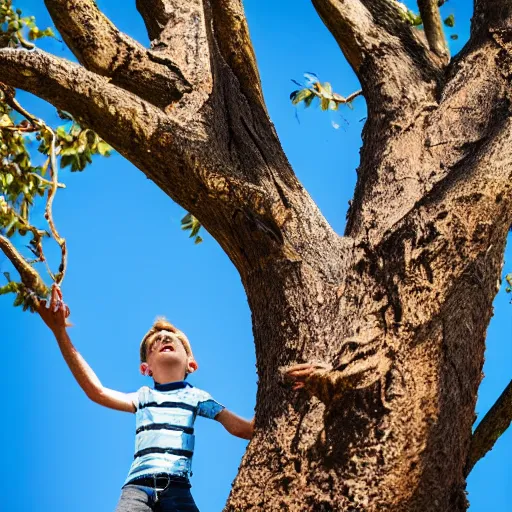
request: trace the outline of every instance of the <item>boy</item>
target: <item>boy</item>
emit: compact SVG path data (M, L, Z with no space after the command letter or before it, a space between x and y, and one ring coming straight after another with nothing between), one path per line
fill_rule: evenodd
M66 331L69 308L63 303L61 290L54 284L49 310L46 306L46 301L41 301L38 311L43 320L54 333L64 358L77 381L89 398L95 402L113 409L136 413L136 453L123 487L116 512L198 512L190 491L189 479L194 443L193 424L197 414L220 422L231 434L249 440L253 435L254 422L240 418L226 409L207 393L192 386L185 380L188 374L197 370L198 366L194 359L190 344L185 335L164 319L157 320L142 340L140 347L141 374L154 377L154 389L144 386L134 393L124 393L105 388L92 370L74 347Z

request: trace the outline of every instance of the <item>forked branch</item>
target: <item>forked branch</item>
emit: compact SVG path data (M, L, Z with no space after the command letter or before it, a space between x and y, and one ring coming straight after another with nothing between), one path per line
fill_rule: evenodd
M264 104L260 77L255 55L250 36L247 22L241 0L212 0L212 7L215 37L224 59L240 82L242 90L248 99L260 104Z
M424 57L425 49L416 29L413 29L405 19L399 3L393 0L311 0L321 18L335 38L348 61L358 76L362 62L366 59L372 60L380 58L380 53L374 50L379 47L385 47L420 59ZM429 62L427 57L428 66L438 67L438 63Z
M179 68L188 81L193 84L195 93L202 89L208 92L211 87L210 51L207 31L212 21L207 16L202 0L142 0L136 2L136 6L144 20L146 25L154 54L172 60Z
M119 30L97 7L93 0L44 0L58 30L79 61L89 70L110 78L113 83L162 108L178 100L186 93L191 91L191 87L179 68L170 58L161 58Z
M498 439L510 425L512 421L512 381L511 381L496 402L483 418L476 429L472 437L465 471L466 477L470 473L476 463L481 459L491 450Z

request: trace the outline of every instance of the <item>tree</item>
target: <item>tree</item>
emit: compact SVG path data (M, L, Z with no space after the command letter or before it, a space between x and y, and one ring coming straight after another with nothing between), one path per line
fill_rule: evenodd
M512 10L505 0L476 0L470 40L460 54L449 62L436 4L418 1L427 39L402 16L402 8L391 0L365 1L312 0L314 5L359 78L368 107L357 185L343 238L333 231L295 176L284 155L264 105L258 73L241 4L238 0L177 2L170 0L136 2L153 43L149 51L114 27L90 0L45 0L60 33L83 66L77 66L43 52L6 48L0 50L1 77L3 83L29 91L70 113L114 147L190 213L217 239L240 273L251 308L258 366L257 432L246 453L226 509L355 510L465 510L464 492L476 395L481 376L486 331L501 273L505 240L510 225L511 163L506 150L510 140L510 26ZM305 382L313 400L299 399L277 378L282 368L297 363L322 363Z

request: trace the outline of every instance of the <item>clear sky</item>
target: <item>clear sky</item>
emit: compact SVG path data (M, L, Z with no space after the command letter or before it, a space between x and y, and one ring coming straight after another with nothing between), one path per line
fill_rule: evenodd
M255 402L256 376L250 313L239 276L216 242L206 233L203 244L195 246L180 229L180 219L186 213L117 153L109 159L98 158L84 173L61 173L68 189L58 192L54 205L54 216L60 231L68 240L69 270L62 288L75 325L70 331L73 342L105 386L129 393L153 382L138 373L138 347L141 338L157 315L164 315L188 334L200 366L189 382L210 392L215 398L240 415L251 418ZM135 416L107 409L89 401L68 370L53 337L38 317L11 307L13 297L0 297L1 340L4 351L0 381L3 391L2 456L0 509L9 512L113 512L134 454ZM335 91L346 96L358 88L357 80L308 0L245 0L245 6L259 64L268 108L285 150L297 174L336 231L343 233L347 204L354 190L365 107L363 98L355 99L355 111L343 110L335 131L328 115L316 109L298 111L299 123L288 97L295 87L289 79L301 79L305 70L317 73L322 81L331 81ZM196 449L194 457L193 494L201 512L216 512L222 510L247 442L231 436L216 422L200 418L196 423ZM484 378L476 410L481 419L512 377L511 308L504 284L495 301L495 313L489 329ZM472 512L505 511L512 501L512 432L510 428L484 460L473 469L468 486ZM146 45L145 29L133 2L100 0L97 4L123 30ZM450 0L443 8L444 15L455 13L458 41L451 41L452 54L457 52L468 38L471 11L466 0ZM52 24L41 0L14 0L26 15L36 15L40 29ZM26 108L51 122L58 123L52 107L25 93L18 95ZM58 55L70 57L62 42L46 41L40 46ZM512 271L510 243L503 272ZM10 271L9 262L0 254L0 271ZM54 246L48 253L58 256Z

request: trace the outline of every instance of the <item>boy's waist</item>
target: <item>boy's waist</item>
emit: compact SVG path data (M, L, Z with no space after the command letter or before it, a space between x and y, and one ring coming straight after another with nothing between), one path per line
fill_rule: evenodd
M139 477L128 482L124 485L137 485L160 489L163 489L170 486L177 487L190 488L191 486L190 482L188 478L183 476L169 475L161 475L157 476L151 476Z

